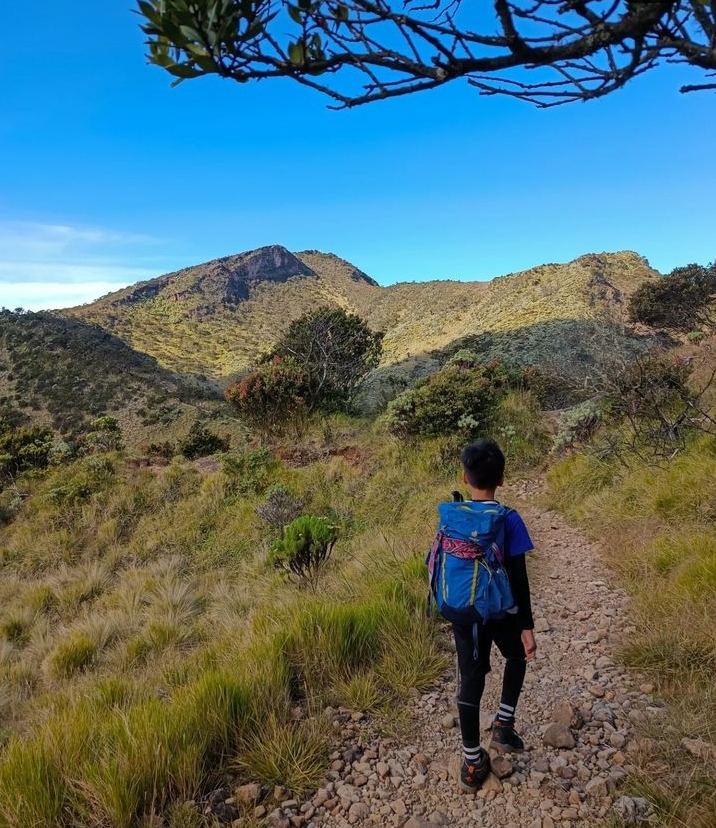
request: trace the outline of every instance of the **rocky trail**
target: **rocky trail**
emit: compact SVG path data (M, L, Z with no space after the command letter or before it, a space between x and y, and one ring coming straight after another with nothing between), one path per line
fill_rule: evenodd
M253 811L256 820L277 828L345 828L349 826L392 826L396 828L436 828L440 826L485 826L489 828L589 828L609 825L616 813L627 824L639 824L649 818L648 804L642 799L623 795L622 785L639 750L645 749L633 728L647 717L658 717L662 710L652 699L652 687L618 667L615 651L631 632L628 598L612 585L613 577L600 559L599 550L553 512L537 512L531 506L538 483L513 485L502 498L522 512L535 543L530 573L538 648L537 659L530 663L517 714L517 728L529 749L519 755L493 756L493 772L477 794L461 792L455 779L462 755L457 716L454 669L449 671L438 685L412 699L408 708L410 737L388 738L362 712L335 711L334 725L341 735L342 747L332 754L332 765L321 788L303 802L290 798L280 787L260 803L251 785L236 791L236 805ZM483 726L488 728L498 703L502 668L502 658L495 652L482 706Z

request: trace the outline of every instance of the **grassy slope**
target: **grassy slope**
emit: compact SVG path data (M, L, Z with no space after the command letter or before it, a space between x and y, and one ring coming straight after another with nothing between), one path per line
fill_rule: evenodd
M44 312L17 315L6 312L0 315L0 404L18 410L31 421L45 423L65 435L82 433L93 418L107 413L119 419L128 446L137 448L142 442L166 440L185 434L192 422L199 416L221 416L224 406L218 385L195 377L181 377L158 365L155 359L132 350L120 339L93 325Z
M8 740L0 754L0 826L134 825L151 808L165 810L215 783L218 773L236 759L242 778L289 785L297 790L315 783L326 767L325 734L296 724L289 715L298 703L306 712L338 704L375 710L430 681L446 664L425 621L422 555L431 527L432 504L448 484L431 469L428 453L416 454L366 427L334 422L329 437L325 429L303 446L314 461L295 467L263 452L235 453L229 465L176 463L162 469L135 469L119 456L91 457L19 482L23 502L8 505L15 515L0 541L0 742ZM272 530L259 522L255 509L278 480L306 500L306 512L331 515L342 527L341 539L315 593L287 584L266 566L266 544ZM286 767L287 741L300 760Z

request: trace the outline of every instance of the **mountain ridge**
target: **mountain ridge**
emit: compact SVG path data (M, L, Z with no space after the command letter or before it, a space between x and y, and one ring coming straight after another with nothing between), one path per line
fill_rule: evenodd
M627 321L624 307L628 297L643 281L661 276L643 257L633 252L586 254L564 264L546 264L486 281L431 280L382 286L353 264L331 253L309 250L293 254L278 244L191 266L107 295L94 302L57 313L91 322L114 333L136 349L154 356L160 364L178 372L204 374L222 382L246 370L271 348L293 320L322 304L336 305L365 319L371 328L385 332L383 365L395 365L414 355L439 350L462 336L490 331L508 331L558 319L600 319L622 325Z

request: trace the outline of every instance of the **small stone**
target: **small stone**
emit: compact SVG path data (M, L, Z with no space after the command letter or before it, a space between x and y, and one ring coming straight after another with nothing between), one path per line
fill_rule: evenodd
M456 725L456 717L452 714L448 714L443 717L441 722L442 728L446 730L453 729Z
M550 770L550 765L549 760L545 757L538 757L534 762L532 767L536 771L540 773L547 774Z
M358 802L350 805L348 812L349 820L353 822L354 821L363 820L368 818L370 814L370 810L367 804L363 802Z
M481 793L486 794L490 792L501 793L503 790L503 786L500 780L494 772L490 772L478 790L478 795Z
M607 780L602 777L598 776L589 780L585 786L585 792L589 797L596 798L606 797L609 793L608 789Z
M680 742L681 746L691 754L707 762L711 762L716 761L716 745L712 744L701 739L693 739L684 737Z
M433 828L428 821L419 817L415 816L411 816L406 822L402 828Z
M543 735L543 740L544 744L553 747L571 749L576 746L576 741L569 728L563 724L555 723L551 723L546 729Z
M504 779L510 776L514 770L514 765L510 760L503 756L497 756L491 760L491 767L494 774L500 779Z
M236 790L235 793L236 800L242 804L247 805L256 804L261 798L261 786L257 783L250 783L239 786Z
M407 814L407 807L403 799L398 799L390 803L390 807L394 814L401 816Z

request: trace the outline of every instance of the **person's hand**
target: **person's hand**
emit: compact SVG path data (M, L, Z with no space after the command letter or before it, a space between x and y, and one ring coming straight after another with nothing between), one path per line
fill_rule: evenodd
M521 638L524 648L527 661L534 660L537 648L533 630L529 629L527 630L523 630L521 634Z

